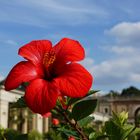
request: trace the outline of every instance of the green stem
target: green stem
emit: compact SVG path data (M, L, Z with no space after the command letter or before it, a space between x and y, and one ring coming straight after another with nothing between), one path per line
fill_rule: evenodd
M67 112L62 112L59 108L55 108L57 112L59 112L70 125L78 132L82 139L83 140L89 140L89 139L85 134L78 124L79 123L71 121L66 113Z

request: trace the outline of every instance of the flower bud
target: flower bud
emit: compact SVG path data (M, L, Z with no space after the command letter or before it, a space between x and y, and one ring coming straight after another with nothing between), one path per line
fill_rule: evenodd
M52 124L56 126L60 124L58 123L60 123L58 119L54 118L52 120Z
M77 140L73 137L71 136L67 139L70 140Z

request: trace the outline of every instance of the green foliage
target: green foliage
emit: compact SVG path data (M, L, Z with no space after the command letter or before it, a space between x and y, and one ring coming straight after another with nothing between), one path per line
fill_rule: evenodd
M101 130L99 131L94 131L89 134L89 140L138 140L138 135L140 135L140 128L137 128L133 125L128 124L127 121L128 117L128 113L124 112L123 112L119 114L113 113L113 115L111 119L109 121L105 122L105 124Z
M137 140L140 135L140 128L137 128L133 125L127 123L128 119L128 113L124 112L117 114L114 112L112 112L112 118L108 121L101 125L103 126L97 128L96 125L97 123L94 122L94 117L89 116L95 111L97 104L97 99L92 98L92 94L96 93L98 91L90 90L86 97L80 98L72 98L68 97L65 102L66 108L63 108L63 105L59 101L55 108L51 111L52 115L52 117L59 119L60 123L60 124L56 126L52 125L52 126L49 132L43 135L34 130L31 132L27 134L22 134L14 130L9 129L3 130L5 129L0 129L0 140L47 140L45 139L54 140L66 140L70 137L72 136L73 137L77 140L83 140L81 139L88 140ZM12 107L16 108L20 108L26 107L26 104L23 96L21 98L17 100L17 102L12 105ZM29 119L33 117L30 116L24 116ZM139 115L138 117L138 122L139 120ZM87 97L90 96L90 98Z
M125 111L122 112L119 114L114 113L116 112L112 112L112 119L111 119L113 122L121 127L122 126L124 126L127 121L128 117L128 112L123 112Z
M123 90L121 94L121 96L130 96L128 97L136 96L140 96L140 90L132 86L131 87L124 89Z
M69 106L73 105L75 103L80 100L82 99L80 98L69 98L68 105Z
M140 96L140 89L139 89L135 87L131 86L127 88L122 90L122 92L120 93L116 91L111 90L106 96L115 97L122 96L127 97L125 96L130 97L136 97Z
M66 135L67 137L72 136L78 139L78 135L76 131L69 129L67 129L63 127L59 128L57 130L62 133Z
M67 103L68 106L72 105L76 103L80 100L83 99L81 98L68 98L68 105ZM96 90L90 90L86 96L84 97L83 98L93 95L94 94L100 91Z
M19 132L12 129L3 129L1 126L0 131L0 140L16 140L16 138L19 134Z
M79 121L78 120L78 124L82 127L84 127L91 123L94 119L94 117L93 117L87 116L89 117L86 117L82 119Z
M121 95L116 91L111 90L107 95L104 96L109 97L117 97Z
M127 124L128 114L128 113L123 112L119 114L117 114L113 113L113 115L112 119L111 119L107 122L106 122L104 127L104 131L108 137L109 139L110 140L124 140L134 131L135 127L133 125ZM117 138L116 136L117 134Z
M61 133L57 133L56 131L51 129L48 133L44 134L44 139L47 140L45 139L52 140L64 140L64 136L63 138ZM66 138L65 137L65 139L66 139Z
M86 96L86 97L94 94L100 91L98 90L90 90Z
M34 130L27 134L22 134L19 132L15 130L11 129L2 129L1 127L0 132L0 140L43 140L43 139L42 135L38 132Z
M91 134L90 132L89 139L90 140L108 140L108 136L103 134L100 132L92 132Z
M17 136L16 136L14 140L28 140L28 134L21 134ZM33 140L33 139L32 138L32 140Z
M43 136L38 132L34 130L32 130L28 135L28 140L42 140L43 138Z
M72 117L77 121L78 121L88 116L92 113L93 113L97 105L97 100L95 99L90 99L86 100L83 100L75 104L73 108L72 109Z
M4 131L5 131L0 125L0 140L4 140L5 139L4 135Z
M129 135L128 140L140 140L137 138L140 138L140 128L137 128Z
M23 108L28 106L26 105L24 97L22 97L18 99L17 102L16 102L12 104L12 108Z

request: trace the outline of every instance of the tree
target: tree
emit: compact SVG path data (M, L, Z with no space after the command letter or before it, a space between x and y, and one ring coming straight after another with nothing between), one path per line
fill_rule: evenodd
M130 87L122 90L121 96L131 96L129 97L136 96L140 96L140 90L135 87L131 86Z

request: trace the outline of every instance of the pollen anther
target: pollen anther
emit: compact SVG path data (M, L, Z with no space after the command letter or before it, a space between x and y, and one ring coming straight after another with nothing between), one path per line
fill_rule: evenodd
M47 52L44 54L43 63L44 65L48 67L54 62L56 58L55 53L54 51L50 51L52 52Z

